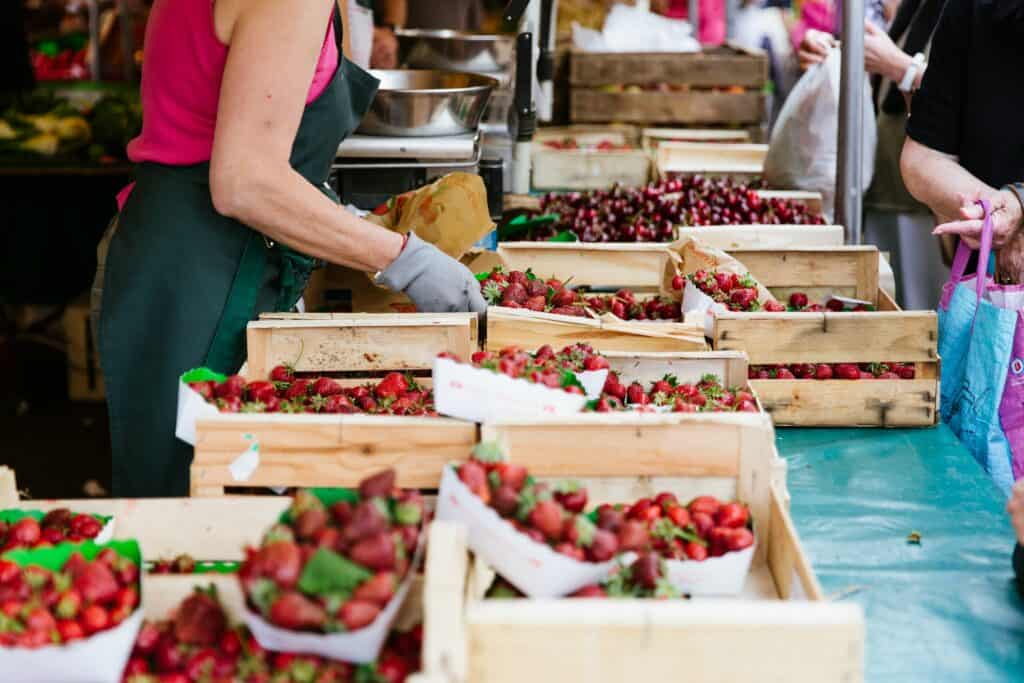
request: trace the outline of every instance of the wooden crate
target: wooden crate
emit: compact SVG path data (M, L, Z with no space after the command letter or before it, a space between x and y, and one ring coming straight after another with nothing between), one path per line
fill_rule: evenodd
M742 179L760 176L763 172L764 163L768 150L768 145L744 143L685 142L665 142L658 146L655 158L656 173L659 178L680 175L702 174L707 175L725 175Z
M83 295L67 306L63 316L63 325L67 346L68 390L70 401L105 401L105 394L102 373L99 362L98 350L93 343L94 338L91 328L90 302L88 295Z
M659 145L668 142L691 142L724 143L730 144L751 142L751 135L746 129L670 128L643 128L641 132L641 144L644 150L654 159Z
M546 344L559 348L579 342L591 343L601 352L647 352L700 351L707 348L702 326L696 322L623 321L574 317L502 307L492 307L488 310L485 348L494 352L513 345L532 350Z
M937 423L939 362L937 346L937 317L934 311L902 311L879 286L877 249L866 245L834 248L736 251L730 252L763 284L784 301L792 291L805 291L813 302L834 293L869 301L877 307L877 312L845 313L730 313L716 317L711 346L720 350L744 350L753 364L906 362L915 364L915 380L827 380L761 380L752 382L766 410L772 414L776 424L803 426L929 426Z
M437 564L449 562L440 572L450 577L443 593L425 595L425 600L460 606L461 616L447 624L448 639L467 643L464 656L449 663L453 681L508 683L522 680L599 683L628 680L678 680L682 662L687 664L685 680L722 682L771 681L818 683L825 681L854 682L863 680L865 624L859 605L827 602L789 516L788 494L772 473L776 460L764 441L749 434L732 458L710 458L694 447L665 458L659 479L631 476L622 458L582 459L576 469L595 502L625 502L666 489L683 499L703 493L744 500L751 508L760 542L744 593L736 599L699 598L688 601L548 599L487 599L484 594L495 576L482 562L466 559L464 531L458 525L436 522L431 530L431 554L438 553Z
M592 123L610 121L650 125L671 124L696 125L719 124L758 124L764 119L766 112L764 89L769 73L766 53L728 46L691 53L593 53L573 50L570 55L570 119L575 123ZM687 87L684 91L617 90L618 86L648 85L661 83Z
M231 486L347 486L384 467L397 467L401 486L436 488L441 466L453 458L464 457L476 441L476 425L447 418L358 415L219 414L198 421L194 460L190 468L192 496L221 495ZM275 314L249 324L247 335L249 357L243 374L252 379L266 377L276 364L291 363L298 372L353 373L363 377L347 377L347 383L365 383L365 373L395 370L426 373L439 352L450 351L466 357L478 346L475 314L327 314L311 315ZM230 464L257 443L260 463L250 478L241 483L232 476Z
M636 129L630 126L570 126L538 129L532 145L532 188L540 190L557 190L564 189L579 190L607 188L617 183L629 186L644 185L649 179L651 160L643 150L638 148ZM580 146L594 145L606 139L617 145L631 145L632 149L600 151L593 149L560 150L547 147L544 142L554 140L562 140L566 138L575 139Z

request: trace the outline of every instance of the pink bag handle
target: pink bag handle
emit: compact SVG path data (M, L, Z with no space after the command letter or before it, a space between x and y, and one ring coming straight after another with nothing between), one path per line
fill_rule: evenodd
M976 281L976 294L979 302L982 297L985 288L988 265L990 259L993 236L993 229L990 204L987 200L981 199L975 202L983 208L983 222L981 238L978 252L979 256L975 273ZM951 268L951 282L958 285L964 278L966 269L972 250L961 238Z

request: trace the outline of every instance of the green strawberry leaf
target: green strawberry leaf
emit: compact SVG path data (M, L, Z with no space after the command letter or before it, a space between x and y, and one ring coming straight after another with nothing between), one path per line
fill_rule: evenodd
M561 378L560 385L563 389L572 386L576 386L582 389L586 390L573 371L564 368L561 373Z
M331 550L321 547L306 564L298 583L299 590L309 595L324 595L341 591L351 592L362 583L373 576L372 572Z

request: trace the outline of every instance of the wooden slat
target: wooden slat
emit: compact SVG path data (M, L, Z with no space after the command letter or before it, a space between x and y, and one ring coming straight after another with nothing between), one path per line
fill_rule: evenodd
M272 415L221 416L198 421L195 455L191 468L192 495L217 495L226 486L345 486L357 484L362 477L386 467L396 467L399 486L437 488L441 467L450 460L464 458L476 441L476 425L449 419L388 416L306 416ZM233 478L228 468L253 442L259 443L260 465L247 481L239 482Z
M705 87L738 86L759 89L767 82L768 66L766 54L758 51L740 51L729 47L690 53L631 53L611 52L603 53L574 50L570 53L570 82L573 86L586 85L668 83Z
M534 142L532 154L532 187L539 190L578 190L605 189L616 183L628 186L642 186L649 180L651 161L647 154L640 149L603 151L595 150L555 150Z
M618 373L621 381L625 384L638 381L645 385L662 378L666 375L673 375L681 383L696 383L705 374L715 374L728 386L745 386L747 382L747 362L745 354L737 352L638 353L606 352L601 353L608 359L612 369Z
M266 377L272 367L282 363L292 364L297 371L363 371L429 369L439 352L448 351L467 356L475 347L475 315L456 314L366 314L334 315L330 318L266 319L249 324L247 334L249 354L248 371L251 377Z
M787 509L782 493L774 483L769 487L770 493L769 513L771 517L771 536L767 544L767 559L780 597L784 600L791 598L793 579L799 580L803 594L808 599L814 601L824 601L824 595L819 582L804 552Z
M735 93L706 90L696 90L688 92L607 92L595 89L582 89L574 86L570 94L570 118L575 123L602 122L613 120L638 124L748 124L759 123L765 115L765 96L761 91L753 90Z
M715 350L745 350L752 364L826 362L831 363L854 362L924 362L937 360L937 316L933 311L913 312L809 313L733 313L716 317L712 339Z
M751 249L767 249L776 250L797 247L825 247L842 245L844 238L843 226L830 225L730 225L720 226L684 227L679 229L680 236L692 235L708 246L728 251Z
M767 288L852 287L856 297L874 303L878 292L878 251L874 246L836 246L832 247L789 248L785 249L735 249L729 253L742 263Z
M659 177L671 174L762 175L769 145L745 143L736 144L707 142L666 142L659 145L656 154L656 166Z
M567 278L571 276L574 284L643 288L657 288L667 259L667 245L659 243L586 244L578 243L526 242L504 242L499 244L498 255L509 269L524 270L531 267L538 276Z
M547 343L557 348L580 342L590 343L603 352L648 352L699 351L707 348L701 328L688 323L634 321L610 324L599 320L555 315L493 306L488 312L486 346L490 350L498 350L512 346L533 350Z
M430 551L427 555L423 597L423 607L425 622L431 627L425 630L422 654L422 664L424 671L445 674L446 682L465 681L467 672L464 601L468 563L465 527L445 522L433 522L429 528L428 544Z
M765 410L771 414L776 424L790 426L820 426L920 427L936 425L938 409L938 382L935 378L907 380L865 380L855 381L833 380L752 380L751 384L759 397Z

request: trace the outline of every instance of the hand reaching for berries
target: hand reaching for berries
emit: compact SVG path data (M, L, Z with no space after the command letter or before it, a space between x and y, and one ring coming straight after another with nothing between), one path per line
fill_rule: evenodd
M414 233L409 233L408 242L394 262L378 275L377 282L393 290L406 293L420 312L486 312L486 303L480 293L478 284L472 272L463 265L443 252L435 246L421 239Z

